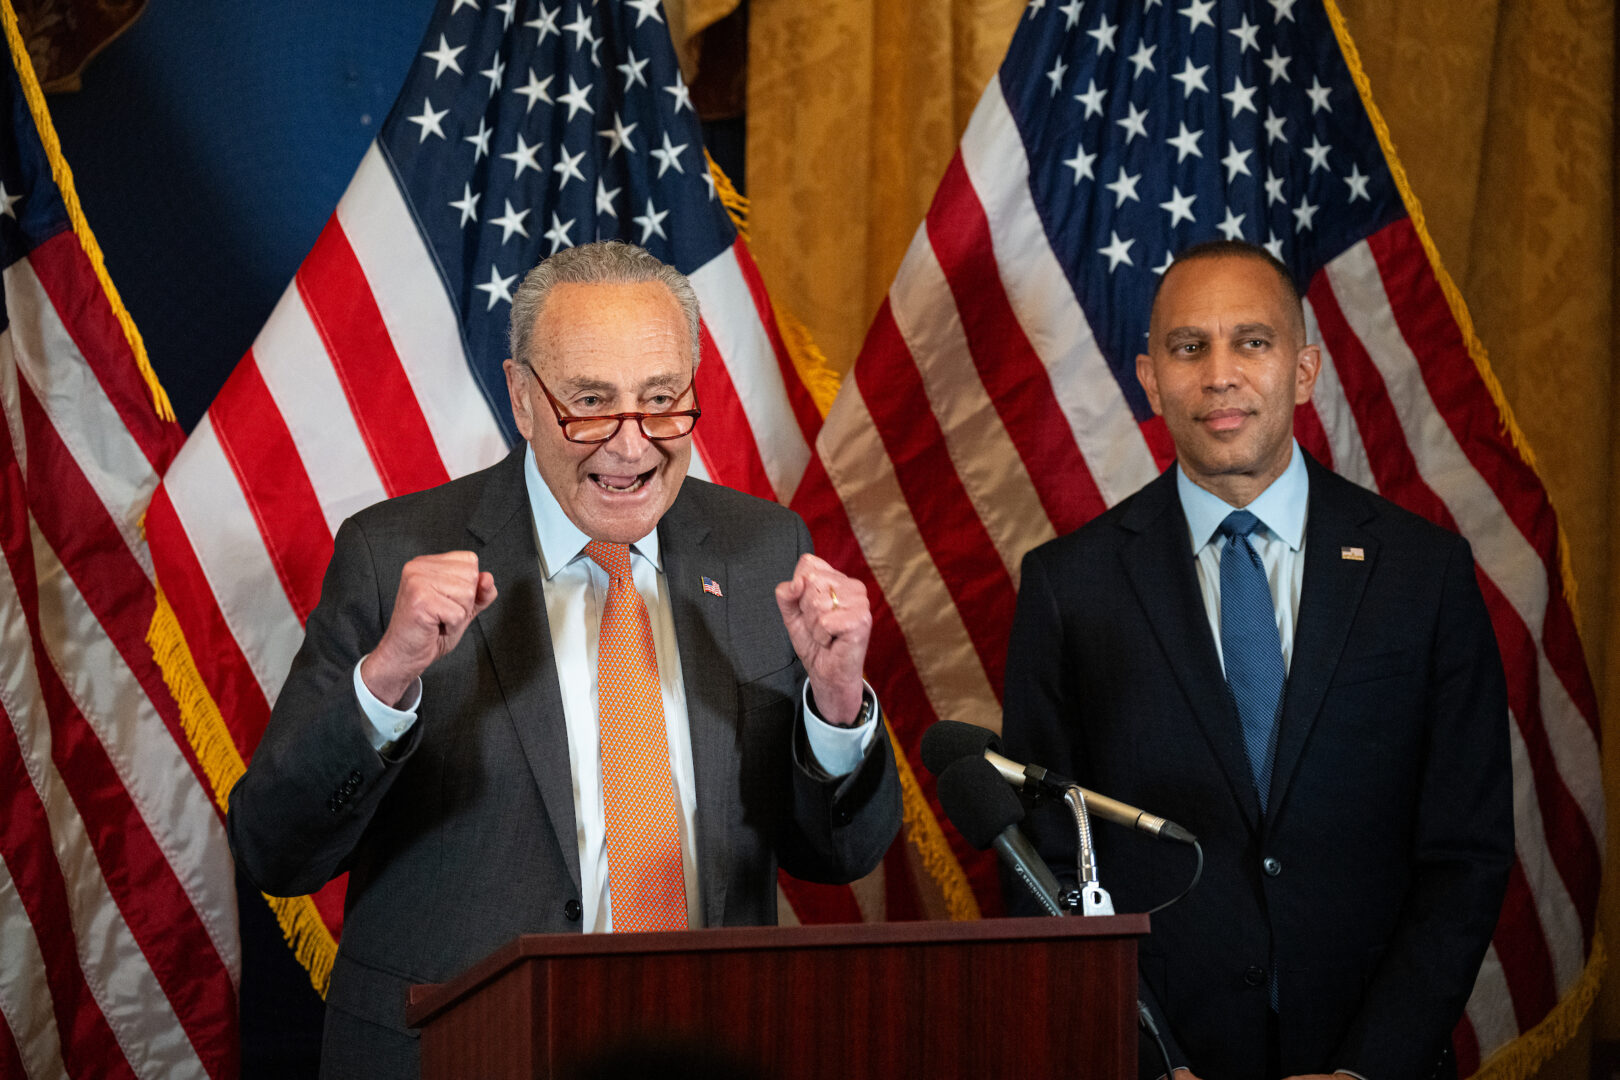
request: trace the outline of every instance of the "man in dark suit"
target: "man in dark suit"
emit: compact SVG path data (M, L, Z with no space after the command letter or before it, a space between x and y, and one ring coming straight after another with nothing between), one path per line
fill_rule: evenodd
M1514 849L1506 708L1501 664L1467 542L1338 477L1309 458L1292 438L1294 407L1309 400L1321 359L1306 339L1301 304L1288 270L1261 249L1223 241L1188 250L1166 272L1152 311L1149 351L1137 361L1139 379L1176 443L1176 466L1083 528L1026 556L1007 666L1004 723L1007 752L1181 823L1200 837L1208 859L1200 886L1158 916L1140 954L1141 989L1181 1079L1238 1080L1336 1073L1371 1080L1408 1080L1456 1071L1448 1046L1498 917ZM1193 868L1185 850L1104 825L1097 835L1101 879L1120 911L1144 911L1180 892ZM1033 825L1047 861L1074 876L1074 825L1043 811ZM1163 1075L1157 1048L1144 1043L1142 1076Z
M489 470L367 509L342 525L316 610L250 768L231 794L228 833L241 868L267 893L297 896L349 871L345 924L328 994L322 1076L415 1076L419 1054L403 1015L408 985L447 979L519 933L663 929L776 922L776 868L816 881L846 882L873 869L899 828L898 781L874 698L860 677L872 620L863 587L813 556L804 522L784 508L686 477L697 410L692 384L698 353L698 305L687 279L639 249L613 242L569 249L536 267L514 297L509 397L525 445Z

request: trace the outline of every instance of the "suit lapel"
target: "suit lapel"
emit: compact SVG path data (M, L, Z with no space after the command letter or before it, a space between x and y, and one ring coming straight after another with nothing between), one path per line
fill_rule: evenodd
M1306 457L1310 481L1305 549L1305 567L1295 631L1294 647L1284 699L1269 801L1274 817L1280 813L1286 793L1344 647L1369 576L1377 560L1378 542L1363 526L1375 511L1355 487ZM1343 553L1346 548L1360 548L1362 559L1345 558Z
M736 729L736 687L731 675L728 600L703 591L702 578L714 578L724 591L730 569L721 545L712 540L710 525L697 506L696 486L689 481L659 525L659 543L680 657L696 788L696 839L706 927L724 925L729 839L727 833L740 767L740 745Z
M543 581L523 473L522 446L493 474L467 528L480 544L480 567L493 573L499 592L496 602L477 617L477 624L527 763L541 794L576 890L580 889L581 877L566 724L546 609Z
M1170 667L1215 758L1226 775L1231 791L1251 829L1259 827L1259 805L1242 739L1240 721L1231 700L1209 628L1209 622L1199 589L1185 516L1180 507L1174 470L1168 470L1149 486L1120 519L1120 527L1137 534L1121 551L1125 572L1170 662Z

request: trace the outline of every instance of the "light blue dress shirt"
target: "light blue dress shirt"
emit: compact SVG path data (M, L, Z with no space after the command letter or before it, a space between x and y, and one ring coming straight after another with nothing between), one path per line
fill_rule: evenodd
M1290 666L1304 570L1305 526L1308 506L1309 480L1302 453L1296 441L1291 448L1291 460L1282 474L1246 507L1235 507L1191 481L1178 465L1177 490L1189 529L1189 539L1195 559L1199 585L1217 654L1224 670L1220 628L1220 557L1228 541L1217 529L1231 511L1244 508L1254 514L1262 524L1248 538L1263 563L1274 603L1285 666Z

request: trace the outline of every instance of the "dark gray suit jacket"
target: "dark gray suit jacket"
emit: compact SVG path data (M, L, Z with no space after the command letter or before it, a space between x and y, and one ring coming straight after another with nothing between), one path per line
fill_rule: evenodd
M1429 1077L1448 1044L1495 926L1514 854L1507 704L1501 662L1467 542L1330 473L1307 457L1310 481L1303 587L1266 814L1262 814L1200 592L1173 469L1078 531L1035 549L1025 559L1007 667L1003 739L1012 758L1043 764L1092 788L1177 821L1200 837L1208 859L1201 883L1187 898L1157 915L1139 955L1144 995L1157 1010L1174 1059L1207 1080L1248 1080L1266 1076L1270 987L1275 980L1280 1075L1350 1069L1373 1080ZM1179 893L1193 870L1190 851L1104 824L1096 832L1102 881L1120 911L1142 911ZM1074 876L1074 825L1042 810L1033 827L1048 862ZM1144 1078L1162 1073L1155 1051L1141 1058Z
M321 597L249 770L231 793L227 832L239 865L259 888L275 896L308 893L343 871L350 873L343 934L328 993L322 1076L412 1076L418 1051L402 1015L408 985L447 979L518 934L579 930L580 873L565 724L519 447L501 463L460 480L370 507L340 527ZM899 787L887 739L880 734L857 771L835 782L819 771L803 742L799 689L804 677L772 595L811 543L802 520L784 508L689 477L658 530L686 689L697 796L696 831L706 926L774 924L777 866L808 880L843 883L874 869L899 827ZM455 651L426 671L418 722L386 758L373 751L352 685L353 667L383 636L403 564L419 554L470 548L497 582L499 598L476 619ZM702 592L703 575L720 582L724 598Z

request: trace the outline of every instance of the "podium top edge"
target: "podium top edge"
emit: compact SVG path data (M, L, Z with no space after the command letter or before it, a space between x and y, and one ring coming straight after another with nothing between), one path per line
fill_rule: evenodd
M1052 918L995 918L955 922L934 920L801 926L724 927L692 931L610 934L527 934L514 939L446 983L413 985L407 996L407 1022L415 1027L520 961L543 958L644 955L650 954L872 947L984 942L1013 942L1143 936L1150 931L1150 919L1145 913L1112 916Z

